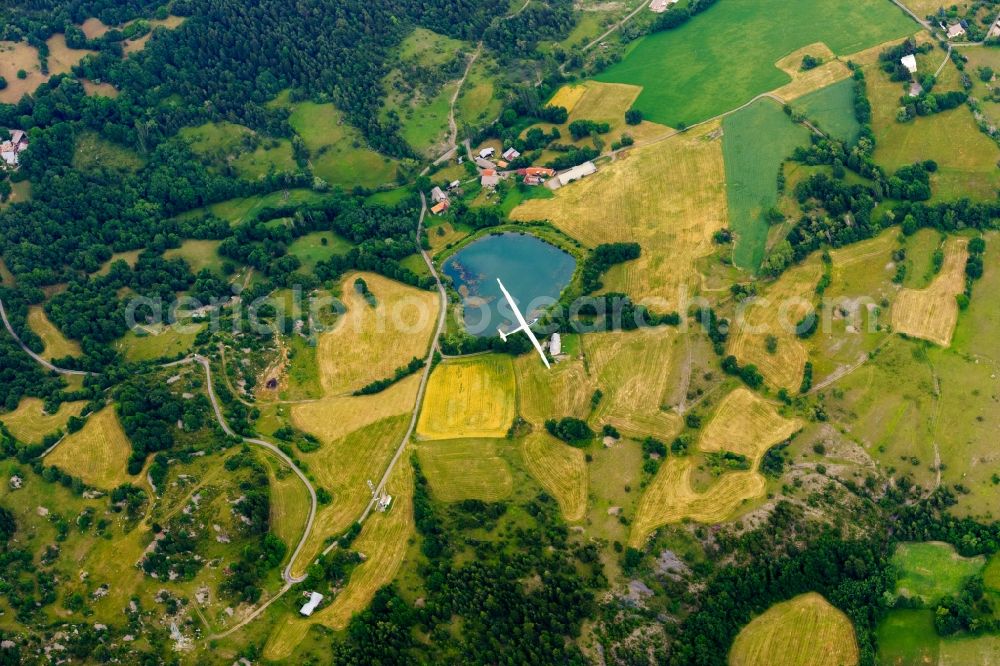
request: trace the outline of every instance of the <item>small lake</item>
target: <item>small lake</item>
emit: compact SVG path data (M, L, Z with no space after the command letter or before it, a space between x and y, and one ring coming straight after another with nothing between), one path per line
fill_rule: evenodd
M442 266L443 272L452 279L456 290L463 296L464 316L467 330L475 336L495 336L498 327L513 328L514 318L496 282L499 277L528 321L539 311L557 300L574 273L576 262L572 255L530 234L505 233L501 235L488 235L468 245L447 259Z

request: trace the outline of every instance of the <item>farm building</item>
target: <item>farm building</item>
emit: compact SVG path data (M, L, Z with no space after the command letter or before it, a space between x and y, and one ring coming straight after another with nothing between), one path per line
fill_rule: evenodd
M502 169L506 169L509 165L508 161L502 160L497 160L496 164L498 168Z
M680 0L651 0L650 7L651 11L658 13L662 13L666 11L670 6L675 4Z
M378 500L376 506L376 510L379 512L384 512L388 510L392 501L392 496L387 494L383 494Z
M549 352L553 357L558 356L561 352L561 335L557 332L552 334L549 343Z
M915 74L917 71L917 62L914 54L908 54L910 55L903 56L900 61L903 65L911 74Z
M448 186L448 190L453 190L461 186L461 181L459 180L453 180Z
M481 185L484 187L494 188L499 184L500 178L499 174L493 169L485 169L482 174L481 179Z
M560 184L564 186L576 180L595 173L597 169L593 162L588 161L584 163L566 171L558 176Z
M510 147L502 153L503 159L510 161L518 158L522 154L514 148Z
M449 199L445 199L434 205L431 209L432 214L439 215L447 211L450 205Z
M485 169L495 169L496 165L492 162L484 158L478 157L474 160L478 168Z
M492 157L495 153L495 149L491 147L483 148L479 153L479 157L484 159Z
M949 25L946 30L948 39L953 39L961 37L966 35L966 31L964 27L959 23L954 23L956 24Z
M542 184L543 180L538 176L530 175L526 175L523 180L524 184L533 186Z
M554 169L543 167L529 167L516 170L519 175L526 176L549 177L553 177L556 173Z
M431 198L434 203L439 203L447 199L448 197L440 187L436 186L431 190Z
M323 595L314 591L309 593L309 600L300 608L300 614L307 617L313 613L323 599Z
M26 133L22 130L10 130L11 139L0 144L0 157L7 166L12 167L17 167L19 163L19 156L28 146L28 141Z

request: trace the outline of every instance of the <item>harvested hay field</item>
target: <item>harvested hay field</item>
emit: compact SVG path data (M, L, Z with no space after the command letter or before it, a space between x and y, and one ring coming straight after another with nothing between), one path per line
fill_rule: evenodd
M343 304L348 308L331 330L320 335L317 352L322 387L327 394L341 394L356 390L371 382L392 376L395 369L405 365L415 356L424 358L437 319L439 302L437 294L405 285L373 273L350 273L341 283ZM376 300L376 306L372 307L353 285L358 278L363 279Z
M126 470L132 447L121 426L113 406L108 406L89 417L85 426L79 431L68 436L45 458L45 462L82 479L86 484L106 490L112 489L131 479Z
M958 317L958 305L955 297L965 290L965 267L968 256L967 239L949 239L945 244L945 258L941 271L928 288L919 290L901 289L892 308L892 325L895 331L914 337L930 341L943 347L949 347Z
M526 201L511 212L514 220L548 219L561 230L590 247L609 242L638 242L643 250L640 258L612 268L603 279L607 291L622 291L636 300L657 299L656 310L667 310L679 307L681 289L693 290L701 283L695 262L713 251L712 235L728 223L724 168L718 123L711 123L652 145L635 148L581 181L559 189L553 198Z
M853 666L859 662L859 654L852 623L846 615L817 593L807 593L773 606L745 626L737 636L729 653L729 666L747 666L782 663L791 666Z
M0 92L0 103L16 104L23 95L31 93L47 78L41 74L38 52L35 48L24 42L0 41L0 75L7 80L8 84L7 88ZM17 71L24 69L28 74L24 80L17 77Z
M569 85L561 87L548 102L548 106L563 106L569 113L573 112L577 104L588 91L587 86L581 84L579 85Z
M394 579L402 563L408 547L408 542L414 531L413 504L413 478L408 456L405 452L387 484L386 491L394 498L391 507L386 513L372 513L364 524L361 532L352 545L352 549L364 555L366 559L354 569L347 584L326 607L322 608L307 620L300 618L297 613L287 615L279 621L265 644L263 655L270 660L286 660L303 639L312 624L321 624L336 631L344 629L353 616L367 608L377 591Z
M79 416L87 401L67 402L62 403L55 414L48 414L44 412L44 402L37 398L24 398L19 404L17 409L7 414L0 415L0 420L10 431L13 436L23 443L32 444L40 443L45 436L58 430L65 428L67 422L71 416Z
M631 108L642 91L640 87L626 84L614 83L605 83L589 80L584 82L565 86L559 89L550 101L549 105L566 107L569 114L567 122L561 125L542 124L538 126L548 132L553 127L559 127L562 136L575 145L591 145L592 141L589 137L572 142L568 129L569 124L577 120L589 120L609 123L610 131L605 135L609 140L617 140L623 132L631 135L638 143L668 134L672 130L667 126L643 120L639 125L627 125L624 120L625 113Z
M740 386L724 398L711 420L701 433L699 447L702 451L711 452L728 451L743 455L756 462L760 460L769 448L790 438L802 425L800 421L787 419L779 414L774 406L747 389Z
M78 343L65 337L61 331L49 320L41 306L31 306L28 313L27 322L32 331L40 337L44 345L44 350L41 355L45 358L50 360L70 356L80 356L82 352Z
M263 454L268 468L270 488L270 523L273 531L288 547L289 558L302 534L310 509L310 497L303 483L286 465L275 456L270 454Z
M569 522L579 521L585 516L588 496L589 472L583 451L563 443L544 432L535 432L528 436L522 444L522 453L525 464L532 475L558 503L564 518Z
M726 521L744 502L764 496L766 483L764 477L755 471L732 472L725 474L705 492L700 494L694 491L691 484L693 461L689 458L669 458L663 464L641 498L629 537L629 545L640 548L655 530L662 526L688 519L696 522L713 524Z
M291 407L291 420L296 427L314 435L324 442L331 442L379 420L411 412L414 406L420 379L419 375L412 375L377 394L362 396L332 396L315 401L296 404Z
M48 63L50 76L68 73L87 55L97 53L97 51L72 49L67 46L64 34L59 33L52 36L45 42L49 49Z
M376 483L381 478L407 427L409 419L408 414L380 420L333 442L326 443L317 451L297 454L307 465L317 484L330 492L333 498L330 504L319 507L311 533L298 562L307 563L322 550L325 539L342 531L358 518L371 498L367 483L369 479Z
M586 419L590 411L590 400L595 387L592 379L588 377L583 361L577 358L560 361L549 370L539 363L537 356L524 355L514 359L514 367L517 375L518 409L522 418L536 425L540 425L547 419L568 416Z
M736 330L730 341L728 350L742 365L755 364L767 381L775 387L796 391L800 388L808 355L805 347L795 333L796 324L814 309L811 300L823 270L817 257L813 257L802 264L787 271L756 300L745 309L734 325ZM777 347L773 353L768 350L768 339L772 337L777 340Z
M512 362L509 356L492 354L463 360L445 361L438 365L431 375L416 430L418 436L424 439L452 439L464 437L491 438L503 438L513 421L516 410L516 386Z
M592 421L597 425L610 423L626 435L640 437L652 435L665 440L675 435L679 425L679 417L663 408L665 398L671 387L669 368L673 362L674 349L678 336L673 328L658 327L629 332L612 332L583 335L583 343L590 371L603 395L592 417Z
M427 478L434 496L443 502L454 502L469 499L475 499L492 502L508 498L513 490L513 480L508 464L498 455L496 442L491 440L462 439L450 441L436 441L423 444L416 449L421 467Z
M458 241L467 236L467 232L460 229L456 229L450 222L444 222L427 229L427 235L432 251L436 252L443 249L450 244Z
M835 55L824 42L819 42L795 50L774 64L791 77L792 81L774 90L774 94L786 101L792 101L806 94L813 92L850 77L851 72L844 62L837 60ZM803 58L806 54L823 60L822 64L810 70L803 71L801 67Z

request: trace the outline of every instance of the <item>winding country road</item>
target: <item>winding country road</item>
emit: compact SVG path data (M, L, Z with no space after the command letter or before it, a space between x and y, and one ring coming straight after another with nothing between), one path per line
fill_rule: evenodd
M19 337L14 330L9 321L1 298L0 298L0 316L7 330L22 350L38 363L47 369L53 372L64 375L83 376L93 376L97 373L92 373L84 371L64 369L54 365L31 350Z

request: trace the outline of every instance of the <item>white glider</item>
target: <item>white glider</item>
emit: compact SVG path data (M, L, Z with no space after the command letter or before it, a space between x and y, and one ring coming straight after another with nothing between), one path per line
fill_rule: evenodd
M508 332L504 332L501 328L498 328L498 332L502 340L506 341L507 337L522 331L526 333L535 348L538 352L547 369L550 369L550 365L547 359L543 349L531 329L529 324L524 318L513 299L498 277L497 279L498 285L510 305L519 325L518 328ZM534 320L530 323L533 323L538 320Z

